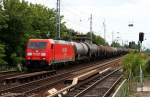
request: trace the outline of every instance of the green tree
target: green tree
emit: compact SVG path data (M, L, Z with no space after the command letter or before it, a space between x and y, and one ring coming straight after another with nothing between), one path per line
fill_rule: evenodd
M144 71L145 71L147 66L146 65L148 61L148 59L140 53L137 53L133 52L125 56L125 58L123 60L123 67L125 78L128 79L128 84L129 82L128 87L130 92L131 85L133 80L135 81L134 77L135 78L137 76L139 76L140 72L140 67L144 73Z
M32 31L35 33L30 34L34 37L39 38L45 38L44 34L45 36L48 32L49 30L50 34L50 37L53 38L55 37L55 31L56 33L55 27L56 29L55 25L56 21L55 23L56 17L55 19L56 13L54 9L48 9L48 8L38 4L30 4L31 23Z
M5 45L1 43L0 44L0 65L3 65L8 63L4 60L5 54Z
M8 27L7 23L8 19L8 17L3 11L2 7L3 5L2 0L0 0L0 31L2 31L2 29L6 29Z
M139 44L136 44L135 41L131 41L130 43L129 41L129 48L135 49L139 49Z
M28 27L28 20L26 16L27 12L28 14L27 8L28 10L28 6L27 2L23 1L22 2L21 4L20 0L3 0L3 8L1 10L4 15L2 16L5 16L5 22L2 22L7 24L4 24L8 26L3 27L0 32L1 36L0 34L0 40L4 42L7 46L6 51L7 58L6 58L9 63L12 63L12 61L10 57L11 53L15 51L19 56L23 56L23 49L19 49L17 48L21 48L21 46L23 38L24 40L23 35L25 31Z
M10 56L14 53L15 53L17 57L22 57L24 56L25 46L26 43L29 38L54 38L56 34L56 29L55 25L56 25L55 19L56 21L55 15L56 17L56 12L54 9L50 9L42 5L38 4L32 4L27 2L23 0L22 1L18 0L1 0L0 5L0 41L4 42L7 46L6 51L7 58L6 58L9 63L14 63L14 58L13 60ZM67 27L65 26L65 22L61 22L62 32L62 37L64 33L68 33ZM50 32L50 37L47 37L48 32ZM63 16L61 16L61 20L63 20Z
M111 45L113 47L121 47L121 45L117 42L113 41Z
M96 36L96 35L92 33L92 42L98 45L108 45L108 43L106 43L106 41L100 36ZM91 33L89 31L87 34L87 37L91 38L89 37L91 37Z

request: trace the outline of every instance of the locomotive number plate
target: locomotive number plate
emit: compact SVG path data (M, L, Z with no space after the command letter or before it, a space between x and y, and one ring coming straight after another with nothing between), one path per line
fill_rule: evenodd
M33 53L33 56L40 56L40 53Z

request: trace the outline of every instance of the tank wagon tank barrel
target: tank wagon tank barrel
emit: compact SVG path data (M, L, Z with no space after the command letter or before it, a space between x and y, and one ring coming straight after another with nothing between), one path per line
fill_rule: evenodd
M73 42L74 48L75 46L75 51L76 59L79 60L83 59L83 58L87 57L89 50L87 46L88 45L84 45L86 44L79 42L81 43Z

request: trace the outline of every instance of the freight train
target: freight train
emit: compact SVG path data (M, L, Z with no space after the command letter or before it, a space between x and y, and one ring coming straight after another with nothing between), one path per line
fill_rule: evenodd
M61 40L45 39L29 39L26 50L26 67L31 69L32 68L41 68L51 66L62 63L71 62L76 62L82 60L100 59L104 58L108 58L122 55L127 53L128 51L128 49L120 48L115 48L107 46L103 46L101 45L99 46L95 44L93 44L86 42L70 42Z

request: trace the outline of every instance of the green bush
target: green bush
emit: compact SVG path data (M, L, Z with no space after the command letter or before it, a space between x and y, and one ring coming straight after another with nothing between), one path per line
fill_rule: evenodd
M11 57L13 61L13 65L16 65L18 71L22 71L22 64L23 58L21 57L19 57L15 54L17 53L13 53L11 56Z
M123 61L123 67L126 79L127 78L131 78L139 75L140 69L140 65L141 67L141 68L143 71L144 73L145 71L147 66L146 65L147 61L148 63L148 58L147 58L143 55L140 53L133 52L125 56L124 60Z
M1 43L0 44L0 65L6 65L7 63L4 59L5 55L6 57L5 52L5 45Z
M150 72L150 60L149 60L146 67L146 74L148 74L149 76Z

